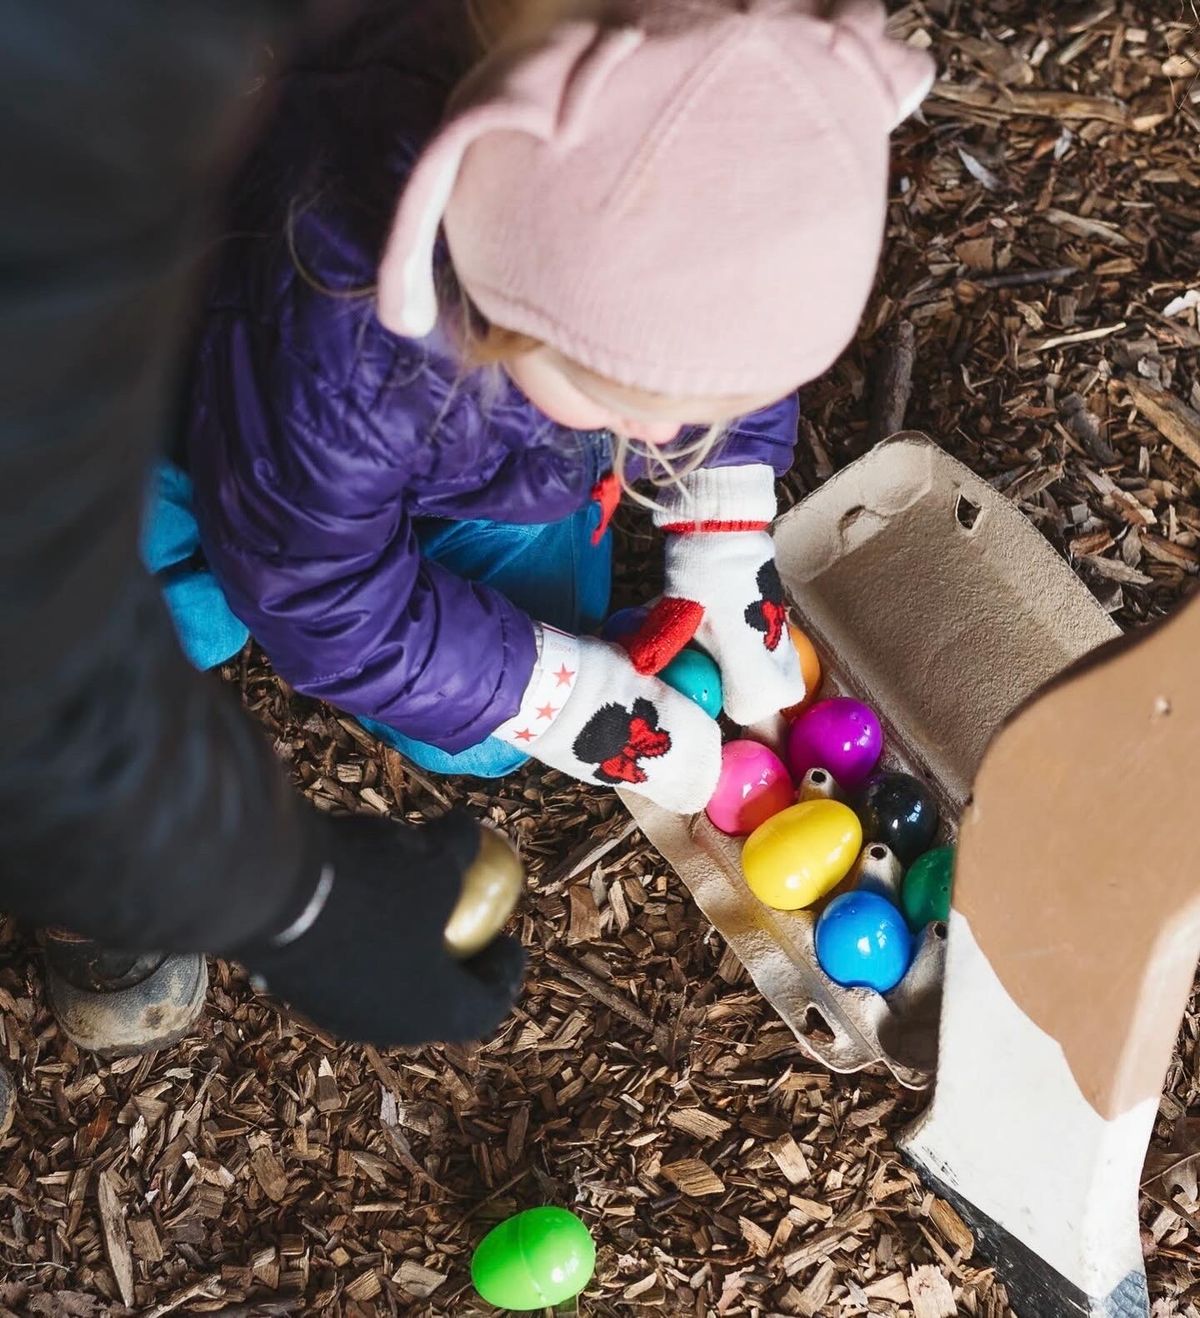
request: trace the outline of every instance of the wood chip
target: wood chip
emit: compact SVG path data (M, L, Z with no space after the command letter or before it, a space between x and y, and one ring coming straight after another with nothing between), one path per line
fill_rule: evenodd
M832 1262L826 1261L820 1266L799 1297L796 1306L800 1313L808 1318L815 1318L824 1310L832 1291L833 1285L837 1277L837 1272Z
M1134 585L1150 585L1153 581L1152 577L1130 566L1121 560L1092 555L1084 559L1092 569L1108 580Z
M275 1203L282 1203L287 1193L287 1177L282 1164L271 1147L269 1138L263 1135L251 1136L250 1166L255 1178L268 1198Z
M362 1273L347 1285L344 1290L344 1296L359 1303L365 1303L375 1299L382 1292L382 1286L378 1275L373 1269Z
M707 1141L718 1138L730 1129L730 1123L701 1108L678 1108L668 1112L667 1119L670 1125L702 1141Z
M653 1037L660 1050L668 1047L668 1038L665 1030L653 1022L649 1017L626 998L609 987L595 976L561 957L550 952L546 959L565 976L612 1010Z
M194 1300L203 1298L208 1299L220 1293L221 1284L219 1275L209 1275L191 1284L173 1291L164 1302L146 1311L143 1318L164 1318L167 1314L177 1311Z
M132 1218L127 1220L127 1225L133 1252L140 1260L149 1264L156 1264L162 1261L164 1255L160 1239L153 1221L147 1218Z
M1127 247L1132 245L1130 239L1116 227L1093 218L1073 214L1051 207L1042 213L1044 219L1080 236L1097 238L1116 246Z
M810 1237L798 1247L787 1254L783 1260L784 1271L791 1276L830 1254L843 1243L874 1222L874 1214L867 1210L860 1210L850 1214L842 1220Z
M817 1222L828 1222L834 1217L834 1210L829 1204L799 1196L791 1195L789 1199L791 1211L799 1221L804 1223Z
M115 1187L113 1173L107 1169L100 1173L97 1182L98 1203L105 1251L123 1302L128 1308L133 1306L135 1297L133 1263L125 1217L125 1212Z
M910 1298L908 1280L903 1273L897 1272L866 1285L863 1289L869 1298L885 1300L895 1304L906 1304Z
M975 1240L973 1234L953 1207L942 1199L934 1198L930 1208L930 1218L936 1228L947 1241L966 1258L970 1258L975 1248Z
M790 1184L799 1185L808 1181L811 1175L811 1171L802 1151L790 1135L784 1135L768 1146L768 1152Z
M570 912L569 924L566 939L568 944L596 941L601 935L601 916L589 885L585 883L575 883L568 889Z
M1060 347L1086 343L1106 338L1118 333L1126 328L1126 321L1121 321L1110 325L1054 336L1032 342L1027 345L1031 352L1041 352Z
M1167 391L1140 380L1131 378L1123 381L1125 388L1138 409L1160 434L1194 464L1200 468L1200 414Z
M1118 102L1105 98L1057 91L1031 92L1010 91L994 92L983 89L970 89L939 81L931 92L931 100L995 111L1005 115L1042 117L1067 121L1091 119L1125 126L1129 118L1127 109Z
M699 1159L689 1158L662 1165L661 1173L676 1186L680 1192L695 1198L725 1193L725 1183L708 1165Z
M933 1264L915 1268L907 1282L908 1295L913 1307L913 1318L956 1318L958 1311L951 1287L945 1276Z
M327 1058L323 1057L319 1065L315 1093L315 1102L318 1112L325 1113L336 1111L343 1105L331 1064Z
M405 1260L392 1278L393 1282L408 1294L418 1299L426 1299L446 1282L448 1275L423 1266L411 1260Z
M739 1228L743 1237L755 1255L761 1258L767 1257L771 1251L772 1241L772 1235L746 1217L738 1217Z

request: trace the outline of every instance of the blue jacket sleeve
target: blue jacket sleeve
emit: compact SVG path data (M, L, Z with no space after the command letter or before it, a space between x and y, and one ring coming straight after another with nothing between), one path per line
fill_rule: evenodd
M403 461L417 446L374 442L370 423L349 413L354 401L332 394L318 377L276 345L271 330L240 317L210 326L196 375L189 451L204 549L232 607L267 653L277 670L296 689L455 753L482 740L515 711L536 662L531 620L502 595L452 574L421 556L410 507L411 475ZM405 408L391 408L396 424L405 424ZM420 411L406 423L420 425Z

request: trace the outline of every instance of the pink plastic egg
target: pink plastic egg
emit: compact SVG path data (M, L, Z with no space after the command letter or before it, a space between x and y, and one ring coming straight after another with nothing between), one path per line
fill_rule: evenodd
M842 790L853 792L865 782L877 765L883 751L883 732L877 716L866 704L848 697L838 697L818 702L800 716L790 730L787 750L789 763L794 780L800 781L809 770L818 767L828 770Z
M733 740L723 748L721 771L716 789L705 811L716 828L729 835L742 836L750 834L764 821L792 804L795 798L793 785L786 767L776 754L767 747L753 740Z

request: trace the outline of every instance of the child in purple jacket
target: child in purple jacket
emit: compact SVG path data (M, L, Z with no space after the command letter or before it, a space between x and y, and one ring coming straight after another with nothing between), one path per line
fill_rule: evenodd
M292 686L357 716L432 769L498 774L530 755L586 781L624 785L680 812L703 807L720 770L717 723L652 674L692 638L720 664L729 716L748 726L801 699L804 686L787 636L768 526L776 510L774 479L791 465L798 385L824 371L851 337L870 288L884 225L889 130L921 99L932 75L926 55L886 38L878 0L845 0L826 18L814 0L658 0L549 18L515 28L470 70L462 32L445 0L373 9L335 46L286 75L270 129L238 186L208 303L194 376L188 459L205 555L231 607ZM647 475L666 550L665 594L649 629L627 650L585 634L607 608L608 518L621 485Z

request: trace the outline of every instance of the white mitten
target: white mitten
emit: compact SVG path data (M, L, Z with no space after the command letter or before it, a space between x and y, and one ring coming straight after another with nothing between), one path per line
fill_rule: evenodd
M623 649L595 638L571 636L537 623L538 660L516 716L499 727L494 734L550 766L583 781L628 788L677 813L690 814L704 808L715 789L720 769L720 733L717 723L692 702L657 679L637 673Z
M640 672L656 671L691 639L708 652L721 669L726 711L737 724L753 725L804 699L805 690L798 658L788 633L786 604L768 528L776 510L773 472L767 465L754 465L698 470L662 491L653 520L666 534L665 594L637 636L624 643Z

